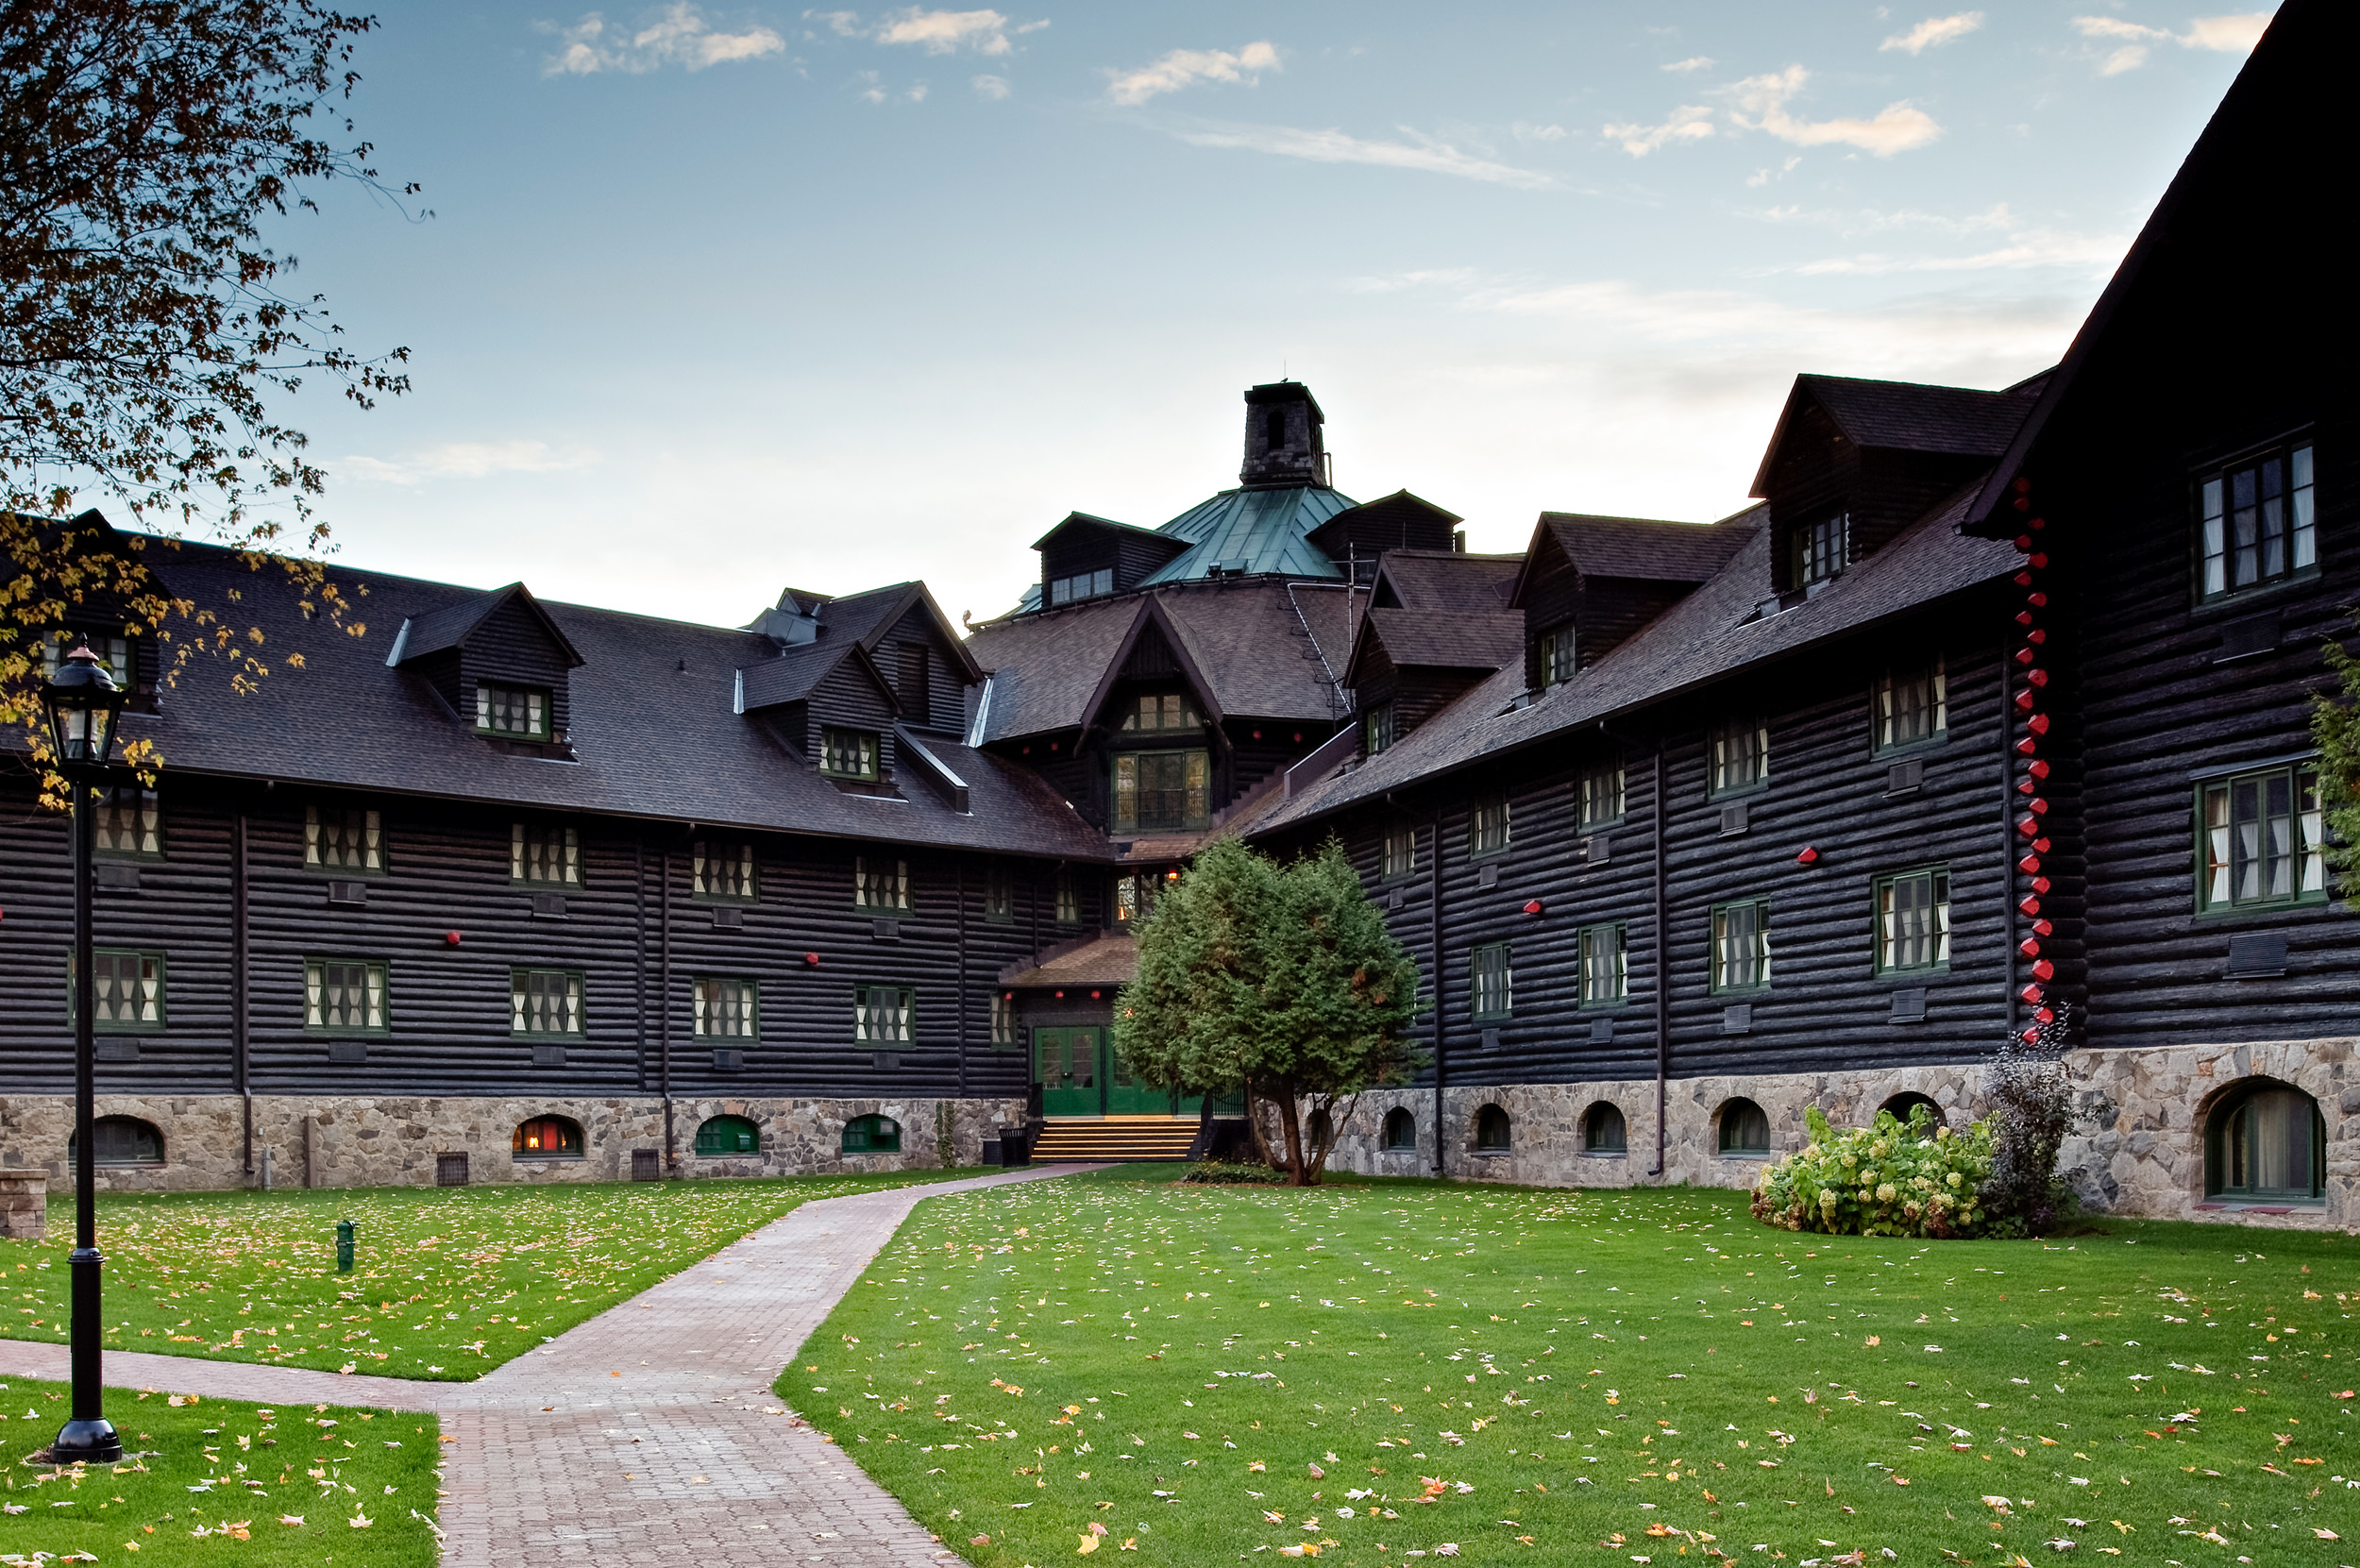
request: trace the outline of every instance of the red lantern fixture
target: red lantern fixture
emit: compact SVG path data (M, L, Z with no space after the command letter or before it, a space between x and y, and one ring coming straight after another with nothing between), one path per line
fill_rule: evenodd
M2038 939L2033 937L2027 937L2018 944L2018 951L2024 956L2030 958L2037 958L2041 952L2041 945Z
M2048 603L2048 596L2041 592L2035 592L2028 595L2028 603L2036 608L2044 607Z
M2028 918L2037 916L2041 907L2039 899L2035 896L2028 895L2018 902L2018 910Z
M2036 979L2046 982L2053 978L2055 971L2053 964L2045 958L2033 963L2032 971ZM2042 1021L2050 1021L2048 1018L2045 1016Z
M2044 895L2050 891L2051 885L2049 880L2045 877L2035 875L2032 881L2031 885L2035 893Z
M1805 846L1795 857L1798 865L1812 866L1819 860L1820 856L1814 846Z
M1544 913L1544 906L1542 900L1534 899L1526 902L1523 907L1523 912L1528 916L1539 917Z
M445 940L447 945L452 947L461 945L463 938L462 933L455 930L446 932Z
M2044 938L2053 935L2053 923L2045 919L2039 919L2034 921L2032 929L2037 936Z
M2034 713L2025 722L2025 727L2035 735L2045 735L2048 731L2050 724L2048 717L2046 714Z
M2016 869L2027 874L2037 875L2040 869L2041 863L2036 855L2029 854L2019 859Z
M2028 1005L2038 1006L2042 1001L2044 994L2042 987L2037 985L2026 985L2019 993L2020 998Z
M1100 1000L1102 995L1101 991L1097 989L1093 989L1090 993L1090 1000Z
M2035 759L2029 764L2027 771L2033 779L2044 780L2050 775L2050 767L2044 759Z
M821 961L819 953L814 952L807 952L803 956L803 961L807 967L815 968L819 967Z

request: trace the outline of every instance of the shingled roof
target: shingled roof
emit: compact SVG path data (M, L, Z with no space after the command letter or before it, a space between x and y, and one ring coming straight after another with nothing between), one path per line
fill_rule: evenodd
M926 744L969 784L970 811L961 815L930 789L905 785L902 799L845 793L792 756L759 720L733 711L736 670L775 659L777 645L756 633L548 601L539 606L583 662L569 676L573 762L504 754L484 743L419 674L385 664L395 628L477 606L485 590L335 566L331 573L350 600L369 607L372 630L362 638L303 615L299 588L283 573L211 546L179 543L169 557L174 591L201 604L235 604L283 657L251 695L234 694L227 662L194 658L152 715L126 715L125 737L155 739L163 754L165 777L209 774L557 811L1103 861L1109 847L1033 771L942 740ZM287 651L304 655L300 669L283 664Z
M1792 420L1804 404L1815 402L1856 447L1997 458L2006 452L2046 380L2040 377L1999 391L1806 374L1798 376L1775 428L1750 494L1760 497L1769 493L1772 467Z
M1737 517L1705 525L1664 520L1550 512L1541 513L1538 523L1554 536L1582 576L1675 582L1704 582L1719 572L1749 535L1752 509Z
M1392 608L1370 610L1362 638L1375 637L1395 666L1492 670L1518 661L1523 648L1523 615L1499 610L1486 613Z
M1415 610L1482 612L1504 610L1510 604L1514 584L1524 561L1524 554L1475 554L1444 550L1399 549L1385 552L1373 589L1376 602L1398 601L1399 607Z

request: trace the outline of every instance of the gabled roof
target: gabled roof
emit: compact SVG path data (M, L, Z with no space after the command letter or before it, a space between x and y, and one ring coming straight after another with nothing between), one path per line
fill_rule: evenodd
M460 647L484 620L512 600L519 600L548 634L569 666L578 667L585 662L555 620L547 613L520 581L499 589L480 593L437 611L407 619L389 662L405 664L420 657Z
M821 625L821 643L837 636L857 639L872 655L885 637L913 607L922 606L952 657L963 665L968 684L981 682L984 672L974 663L958 631L952 627L922 581L914 581L823 601L813 611Z
M1701 583L1715 575L1749 536L1757 507L1726 519L1703 525L1664 520L1546 512L1540 514L1532 548L1526 555L1511 594L1514 601L1523 601L1526 581L1538 559L1543 536L1553 541L1581 576L1667 582Z
M1208 576L1216 565L1234 565L1244 575L1283 574L1328 579L1341 575L1333 561L1306 537L1310 531L1355 503L1340 492L1323 486L1230 489L1214 496L1170 521L1156 531L1185 543L1190 548L1144 580L1151 586Z
M1161 632L1180 666L1181 673L1208 718L1218 723L1226 717L1217 692L1194 658L1188 639L1155 595L1133 600L1138 610L1129 628L1117 645L1098 683L1082 708L1086 720L1094 721L1108 700L1140 638L1152 628Z
M1159 531L1128 524L1074 511L1028 547L1036 550L1041 549L1069 530L1089 531L1109 531L1145 541L1151 541L1173 553L1188 548L1187 542L1174 539Z
M1373 602L1390 599L1408 610L1490 612L1507 609L1525 559L1522 554L1472 554L1446 550L1390 549L1381 558L1378 574L1372 585Z
M1372 537L1386 548L1421 548L1412 544L1412 535L1442 535L1441 544L1448 544L1447 534L1465 519L1404 489L1342 510L1310 531L1308 537L1333 558L1340 558L1345 552L1330 543L1349 531Z
M1997 458L2007 450L2039 385L2036 381L1999 391L1805 374L1797 377L1779 416L1749 495L1766 497L1775 463L1795 415L1805 405L1816 403L1855 447Z
M1498 610L1482 612L1382 608L1367 612L1347 672L1346 684L1358 685L1362 662L1373 647L1379 646L1396 668L1474 669L1495 670L1521 662L1524 641L1524 620L1520 613Z
M804 700L829 676L849 660L855 663L864 678L882 694L892 712L902 713L902 701L877 666L868 649L855 638L824 639L782 649L776 657L755 660L741 668L743 709L749 713Z

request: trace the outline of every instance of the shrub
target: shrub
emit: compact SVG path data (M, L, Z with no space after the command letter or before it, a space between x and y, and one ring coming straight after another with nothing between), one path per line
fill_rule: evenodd
M2043 1235L2077 1210L2079 1201L2055 1172L2061 1145L2082 1117L2072 1106L2072 1086L2062 1058L2071 1044L2075 1009L2060 1003L2046 1009L2028 1038L2013 1035L1994 1059L1990 1080L1995 1142L1993 1172L1984 1191L1998 1235Z
M1190 1164L1184 1178L1186 1182L1210 1184L1285 1185L1291 1181L1290 1172L1286 1170L1250 1162L1201 1161Z
M1990 1214L1981 1192L1994 1163L1991 1123L1978 1121L1962 1134L1933 1125L1929 1106L1915 1105L1906 1124L1881 1110L1869 1127L1836 1131L1816 1106L1806 1113L1812 1139L1804 1149L1765 1169L1753 1193L1752 1211L1758 1219L1782 1228L1839 1234L1960 1238L1986 1233Z

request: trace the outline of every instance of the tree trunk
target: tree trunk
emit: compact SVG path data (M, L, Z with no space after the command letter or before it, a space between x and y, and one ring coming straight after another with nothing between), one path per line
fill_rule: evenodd
M1284 1093L1274 1097L1280 1112L1286 1145L1290 1185L1300 1188L1308 1185L1297 1108L1297 1100L1292 1082L1284 1083Z
M1357 1093L1340 1117L1335 1108L1339 1096L1327 1096L1324 1104L1314 1104L1315 1113L1323 1109L1328 1114L1329 1139L1315 1150L1308 1185L1319 1185L1323 1178L1327 1155L1340 1138L1341 1133L1357 1107L1360 1097Z
M1243 1083L1246 1119L1253 1146L1266 1168L1277 1168L1279 1164L1271 1148L1262 1121L1256 1085L1250 1078Z

